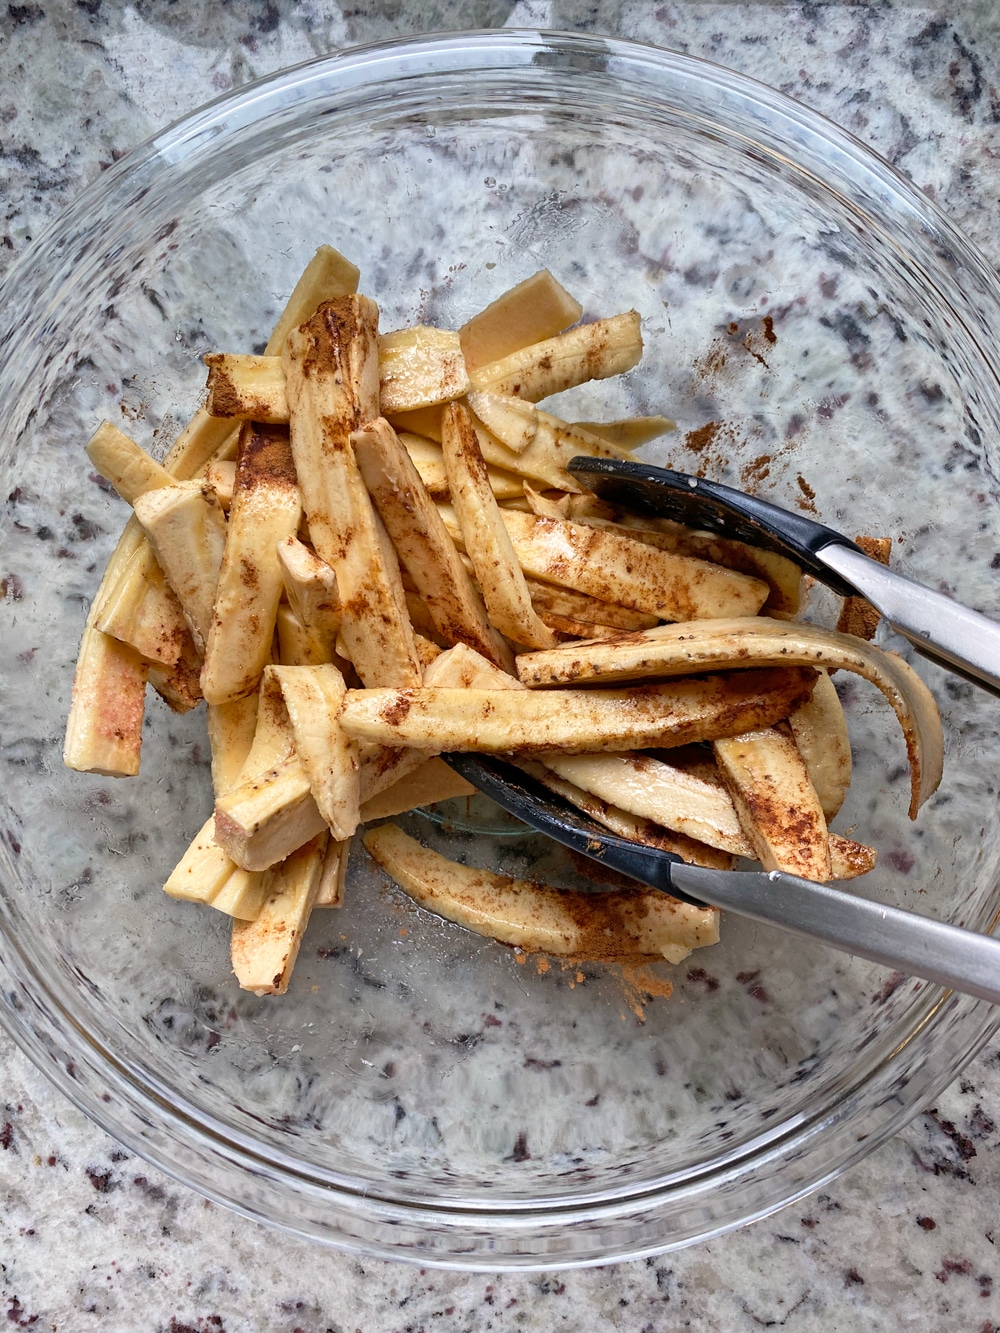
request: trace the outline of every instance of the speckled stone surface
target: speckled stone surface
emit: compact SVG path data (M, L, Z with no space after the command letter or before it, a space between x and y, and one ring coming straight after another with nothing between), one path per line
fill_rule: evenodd
M451 1274L327 1253L223 1211L126 1153L78 1114L4 1037L0 1042L0 1309L14 1328L218 1333L258 1329L279 1333L368 1330L621 1329L640 1333L687 1328L734 1333L766 1327L816 1331L925 1329L996 1333L1000 1326L996 1236L1000 1190L1000 1047L987 1048L940 1099L868 1160L809 1198L741 1232L660 1259L574 1273L490 1276ZM204 7L189 3L120 5L104 0L29 1L0 11L0 272L101 169L157 128L216 94L274 69L354 43L434 29L521 25L615 33L701 55L760 78L829 115L878 150L942 205L995 263L1000 261L995 219L1000 187L1000 21L991 4L911 7L880 5L658 5L612 0L586 5L557 0L336 4L279 0Z

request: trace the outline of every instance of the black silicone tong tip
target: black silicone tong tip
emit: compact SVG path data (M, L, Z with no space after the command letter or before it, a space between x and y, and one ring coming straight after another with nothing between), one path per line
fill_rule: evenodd
M680 858L668 852L623 839L588 817L518 768L494 756L480 753L449 753L441 756L454 770L513 816L565 846L642 883L669 892L673 896L702 906L702 902L679 890L671 881L671 866L682 863Z
M853 595L857 590L815 557L820 550L834 543L860 551L856 544L834 529L720 483L634 461L578 456L568 462L568 470L603 500L651 515L668 518L694 528L712 531L788 557L843 597Z

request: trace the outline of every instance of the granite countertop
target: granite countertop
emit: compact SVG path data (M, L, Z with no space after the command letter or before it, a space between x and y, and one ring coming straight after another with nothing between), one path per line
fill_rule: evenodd
M675 1254L598 1269L550 1274L454 1274L328 1252L228 1213L155 1171L93 1127L53 1089L5 1036L0 1041L0 1310L14 1328L219 1333L258 1328L281 1333L512 1329L743 1330L933 1329L991 1333L1000 1331L996 1222L1000 1182L1000 1047L994 1042L936 1102L866 1161L808 1198L742 1231ZM704 56L759 78L832 117L887 157L942 206L996 264L1000 260L995 214L1000 189L1000 14L989 0L916 7L888 4L661 4L624 0L476 0L405 5L396 0L252 0L230 5L114 3L110 0L23 0L0 11L0 273L89 181L149 133L218 93L284 66L352 44L425 30L509 25L617 33Z

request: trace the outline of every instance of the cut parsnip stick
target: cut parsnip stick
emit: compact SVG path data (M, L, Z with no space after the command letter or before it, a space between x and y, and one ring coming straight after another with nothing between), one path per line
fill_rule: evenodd
M347 870L350 850L350 841L337 842L330 837L323 857L319 883L313 907L339 907L343 903L346 887Z
M246 423L241 434L235 486L213 617L209 630L201 685L208 703L225 703L255 690L270 655L277 608L283 587L276 546L297 531L302 507L287 429Z
M829 822L838 812L846 796L852 774L852 753L844 711L832 679L825 671L820 671L812 695L789 713L788 720L794 739L819 798L824 815Z
M441 443L407 432L397 432L400 443L404 445L428 493L435 499L447 499L449 495L447 476ZM520 477L488 463L487 471L493 493L498 500L506 500L522 496L523 481Z
M290 604L306 629L314 635L327 654L325 660L333 661L336 642L341 627L342 613L336 576L332 568L295 537L290 537L278 544L277 552L285 590Z
M614 627L620 630L633 631L650 628L658 623L657 616L637 611L594 598L572 589L544 583L529 578L527 582L533 605L542 618L550 615L563 617L571 620Z
M125 433L108 421L104 421L87 443L86 452L97 471L112 484L118 495L129 503L134 504L135 499L146 492L175 482L173 476Z
M672 746L767 726L782 718L812 688L813 672L800 668L740 672L627 690L512 691L430 688L410 690L371 689L348 692L340 720L346 731L360 740L409 746L438 753L443 750L540 753L550 750L584 753L622 750L631 747Z
M281 688L293 730L297 754L305 770L316 804L334 839L344 841L352 835L360 820L359 756L356 743L343 732L338 717L346 692L343 676L334 665L318 666L283 666L274 668L273 673Z
M634 367L641 357L643 348L639 315L635 310L579 326L569 331L514 352L504 358L477 367L471 374L473 390L516 396L535 402L586 382L623 373Z
M361 271L356 266L332 246L324 244L319 246L300 276L288 299L284 308L275 325L266 347L267 354L280 355L290 331L313 316L321 303L334 298L351 295L357 291Z
M244 781L217 799L215 810L215 840L238 866L251 871L262 871L279 863L327 826L313 796L309 778L300 759L294 755L277 766Z
M536 614L500 510L490 487L485 465L468 410L461 404L450 404L444 415L443 450L452 501L461 529L465 547L472 561L492 625L515 642L540 648L555 646L557 639Z
M615 640L620 637L621 630L615 627L578 621L549 612L545 612L539 617L546 626L564 639L587 641L596 639Z
M183 650L175 663L168 665L150 661L148 682L174 712L185 713L198 706L202 700L200 681L202 658L189 634Z
M540 760L556 774L597 798L639 817L732 855L753 856L753 851L743 830L730 797L717 780L713 782L664 761L645 755L627 752L617 754L543 755Z
M778 728L765 728L712 742L721 773L740 819L740 823L764 869L781 871L819 882L827 882L833 876L826 823L818 797L791 735Z
M78 658L64 746L64 764L73 769L110 776L133 776L139 772L144 700L149 666L134 650L88 625L84 631Z
M565 468L569 460L579 455L625 459L630 457L627 451L613 446L537 408L535 433L531 442L519 453L509 448L481 423L476 421L476 430L482 452L488 463L510 472L542 482L547 486L577 494L582 491L581 485Z
M203 903L231 916L251 921L258 914L265 896L265 881L261 874L244 870L236 866L214 839L214 820L210 818L195 837L163 886L166 893L176 899Z
M143 657L168 669L193 651L200 656L186 621L178 598L170 586L148 542L144 540L134 552L122 576L109 588L99 591L94 619L95 628L132 647Z
M422 906L477 933L523 949L576 958L608 961L660 957L675 964L685 959L693 948L718 942L718 912L680 902L655 889L598 893L563 891L456 863L422 846L393 824L385 824L364 835L365 848L390 876Z
M447 644L466 642L512 673L513 656L502 636L487 620L486 611L434 504L423 485L411 459L387 421L379 417L350 438L367 489L392 540L395 549L429 611L437 633Z
M470 387L458 333L426 326L417 326L379 336L380 402L383 413L405 412L451 401L463 395Z
M204 653L213 617L220 570L227 541L226 519L214 491L203 482L194 480L161 486L135 497L134 507L156 559L177 598L200 653Z
M220 795L236 784L252 749L257 725L259 694L251 694L226 704L208 706L206 720L212 758L212 783L215 794Z
M388 558L384 535L361 477L350 441L350 433L378 415L377 308L364 297L351 297L325 304L313 319L290 334L284 353L292 418L292 444L312 541L319 557L335 568L342 610L341 634L349 657L362 681L415 686L422 678L395 554Z
M580 319L584 308L547 270L541 270L505 292L462 326L459 333L466 364L470 369L495 362L519 350L555 336Z
M232 499L235 483L236 465L235 460L219 460L210 464L206 470L204 476L205 483L211 487L215 493L224 512L228 512Z
M361 808L361 821L365 823L398 815L420 807L446 800L475 795L476 789L440 759L432 758L408 775L365 802Z
M276 614L276 628L278 648L277 662L284 666L314 666L329 663L330 657L316 636L310 632L288 604L280 602Z
M216 418L249 419L262 423L283 424L288 422L289 413L284 370L279 356L221 353L205 354L203 361L208 368L206 410Z
M733 855L622 809L561 777L551 769L536 761L520 759L518 766L539 782L621 837L677 855L687 862L721 870L733 869Z
M231 954L234 971L241 987L260 995L285 993L321 881L326 834L301 847L269 876L267 896L256 919L251 922L234 922L231 939Z
M430 407L399 413L385 412L384 414L399 434L410 433L440 444L442 439L442 418L445 404L437 404Z
M692 558L656 550L619 534L509 510L500 511L522 570L535 578L569 587L597 598L676 621L755 614L766 599L768 588L762 581Z
M520 454L533 440L537 431L538 421L537 409L533 404L522 399L485 392L471 391L467 396L467 404L478 420L508 448Z
M803 622L777 621L762 617L746 617L658 627L622 637L618 642L596 643L518 657L519 677L530 686L583 682L636 680L728 668L798 663L828 670L842 668L860 675L878 687L896 712L904 735L911 771L910 817L914 819L921 805L937 788L942 776L944 737L939 710L927 686L902 658L851 636Z
M599 438L608 444L630 451L634 450L675 429L675 422L663 416L655 415L651 416L626 418L608 422L598 422L586 421L571 423L571 428L577 428Z

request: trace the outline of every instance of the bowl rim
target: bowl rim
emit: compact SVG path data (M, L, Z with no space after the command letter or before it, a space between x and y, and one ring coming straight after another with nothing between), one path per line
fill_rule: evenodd
M914 1034L946 1022L953 1032L948 1058L932 1071L925 1063L910 1081L907 1102L891 1092L901 1047L814 1116L753 1144L718 1172L716 1163L688 1180L692 1192L725 1190L738 1199L743 1162L775 1167L785 1184L758 1208L737 1207L705 1227L655 1235L655 1223L678 1190L671 1182L601 1193L600 1198L444 1200L438 1204L372 1189L370 1182L300 1171L229 1132L181 1099L168 1099L150 1076L91 1038L14 939L0 937L0 1023L23 1051L64 1094L103 1129L174 1178L238 1212L328 1244L428 1265L493 1270L504 1267L549 1269L646 1256L715 1236L773 1212L843 1171L889 1137L942 1089L1000 1026L1000 1011L991 1014L980 1002L931 988L924 990ZM657 75L686 74L706 85L761 106L837 150L845 164L893 194L958 257L975 285L1000 305L1000 287L991 267L935 202L847 130L756 80L703 59L624 39L526 29L488 29L381 41L309 60L223 94L147 138L83 190L12 266L0 287L0 348L24 333L24 298L42 290L54 254L77 242L93 210L130 197L157 164L185 170L218 151L219 141L311 100L330 84L349 89L371 82L378 70L422 75L467 69L474 55L494 69L528 72L537 54ZM793 1157L800 1163L827 1132L835 1132L838 1152L826 1151L818 1171L780 1171ZM587 1237L613 1221L633 1223L629 1237L597 1251ZM290 1180L299 1192L299 1207L276 1219L268 1204ZM583 1243L541 1252L524 1247L551 1244L554 1230L575 1225ZM878 1085L884 1100L858 1120L860 1093ZM257 1194L233 1187L233 1167L260 1184ZM193 1136L178 1155L174 1126ZM969 327L962 310L953 306L955 317Z

